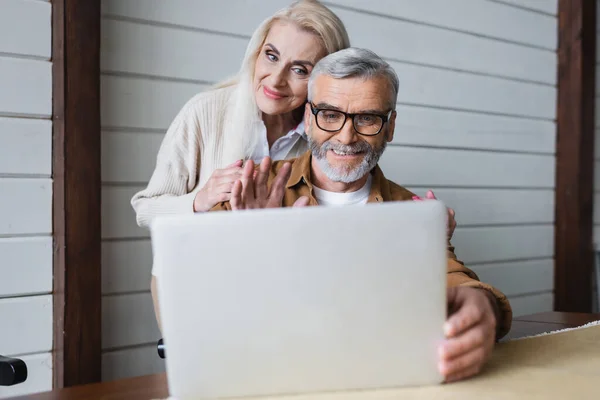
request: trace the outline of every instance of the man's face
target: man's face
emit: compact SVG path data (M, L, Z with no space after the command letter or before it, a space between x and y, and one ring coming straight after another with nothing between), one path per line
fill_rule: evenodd
M370 172L377 163L386 146L393 138L396 112L389 113L393 109L391 92L387 79L380 77L371 79L355 78L336 79L329 76L320 75L314 83L314 91L312 103L316 109L340 111L353 114L365 114L364 118L359 118L354 122L348 117L341 129L334 132L326 131L337 127L340 114L323 112L316 116L312 113L310 103L305 106L305 122L312 154L322 172L332 181L350 183L357 181ZM361 132L372 134L377 131L377 126L368 126L379 118L375 115L390 116L389 120L382 125L379 133L372 136L359 135L355 127Z

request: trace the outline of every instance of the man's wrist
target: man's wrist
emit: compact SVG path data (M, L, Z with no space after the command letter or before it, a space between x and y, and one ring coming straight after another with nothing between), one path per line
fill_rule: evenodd
M501 328L501 322L502 324L500 305L499 307L498 301L495 295L489 290L485 288L481 288L481 290L483 290L485 295L489 301L492 308L492 309L496 324L496 334L497 336Z

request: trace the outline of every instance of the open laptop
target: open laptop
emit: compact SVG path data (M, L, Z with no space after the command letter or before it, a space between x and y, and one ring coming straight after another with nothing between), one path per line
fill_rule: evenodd
M440 383L443 379L437 370L437 345L443 338L443 324L446 314L446 208L438 201L394 202L361 206L292 208L235 212L220 212L191 216L165 217L156 220L152 227L154 262L161 272L158 283L161 316L166 349L166 363L170 395L179 399L274 395L369 389Z

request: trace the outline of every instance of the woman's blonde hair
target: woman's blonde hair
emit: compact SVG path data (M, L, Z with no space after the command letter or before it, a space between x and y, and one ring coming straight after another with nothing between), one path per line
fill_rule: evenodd
M222 88L237 85L229 108L233 111L229 115L221 145L220 165L226 165L238 159L250 157L260 139L258 136L261 116L254 97L253 82L256 61L269 31L274 24L279 21L291 22L299 27L315 34L319 37L328 54L350 47L350 42L348 34L342 21L332 11L316 0L296 0L289 6L278 11L273 15L262 22L253 34L250 40L239 72L232 78L217 84L215 88Z

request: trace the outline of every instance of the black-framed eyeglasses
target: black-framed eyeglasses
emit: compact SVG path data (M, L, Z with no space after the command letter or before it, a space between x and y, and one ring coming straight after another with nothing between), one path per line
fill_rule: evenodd
M383 115L370 113L346 113L341 111L329 109L323 109L317 108L311 101L310 105L312 114L316 116L316 122L318 127L322 130L329 132L336 132L341 130L344 126L348 118L351 118L355 131L360 134L366 136L374 136L380 133L384 125L390 119L393 110L390 110L387 115Z

